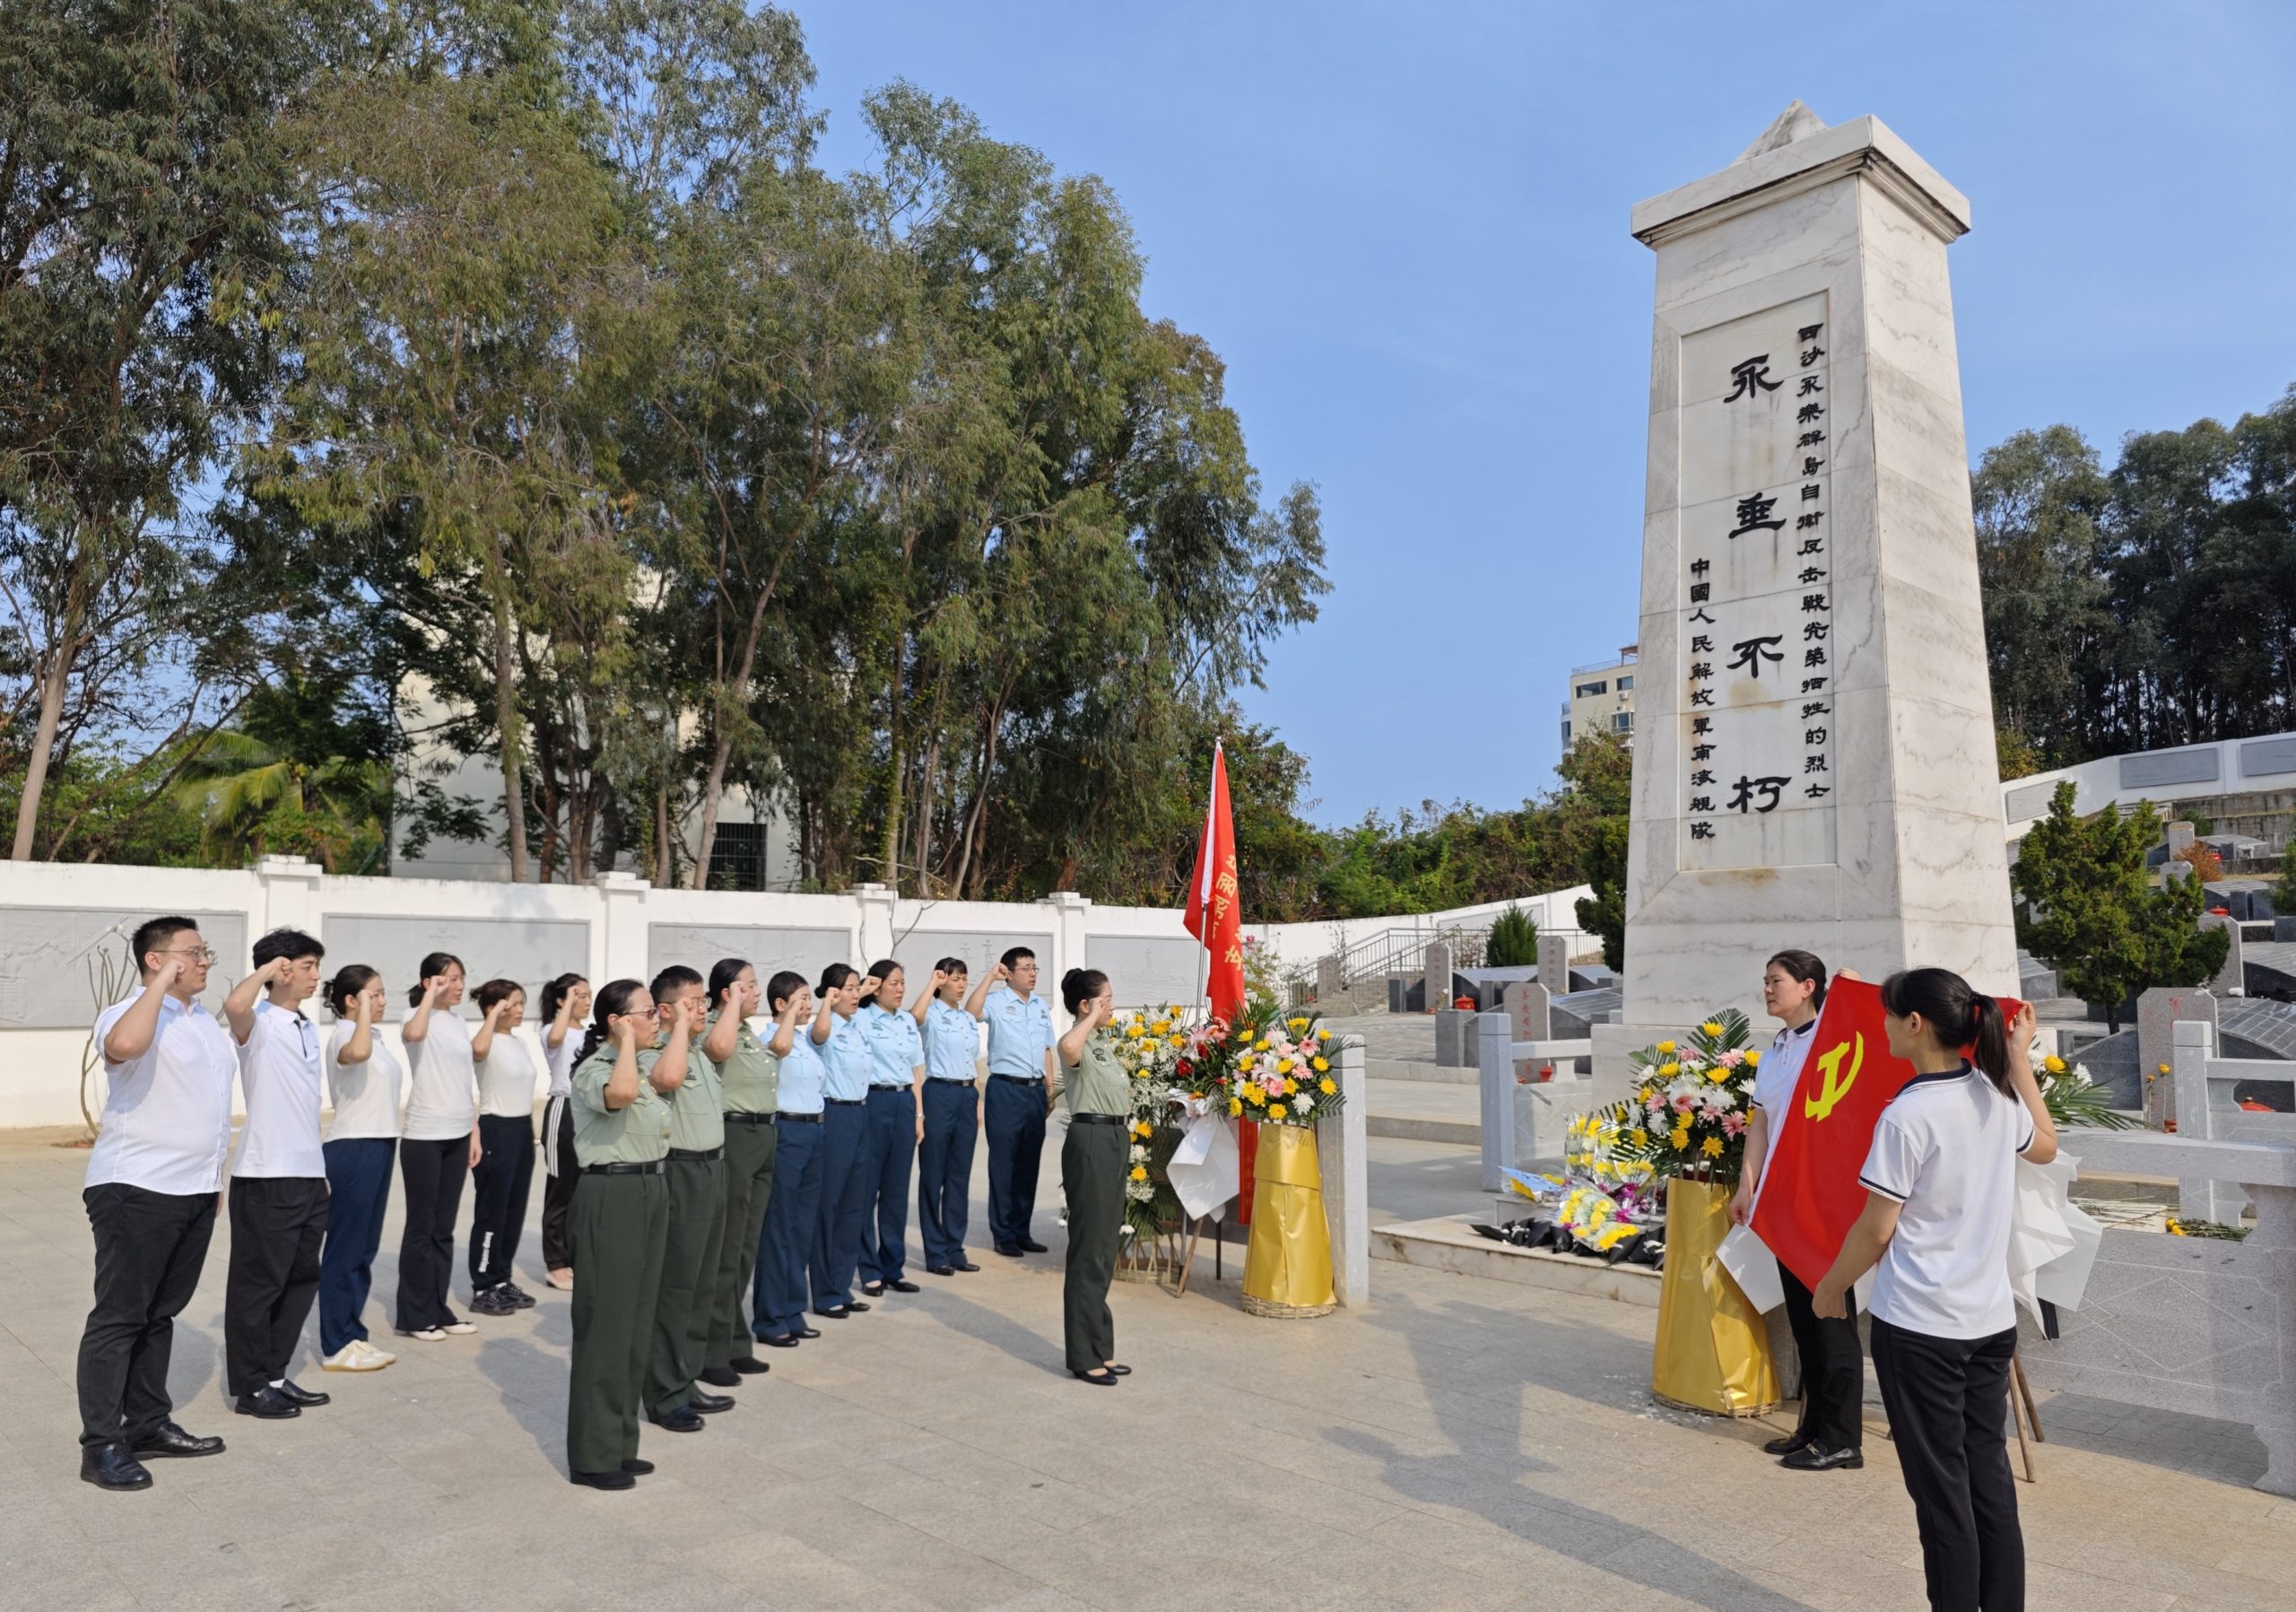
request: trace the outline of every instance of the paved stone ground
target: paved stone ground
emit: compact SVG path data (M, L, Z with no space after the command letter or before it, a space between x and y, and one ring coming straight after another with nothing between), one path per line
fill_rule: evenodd
M175 1384L185 1425L231 1441L222 1457L158 1466L152 1492L113 1496L76 1483L72 1366L89 1281L79 1153L0 1141L0 1377L12 1391L0 1431L0 1606L221 1608L1087 1607L1913 1608L1922 1604L1914 1527L1886 1442L1874 1439L1865 1471L1813 1478L1782 1473L1751 1447L1771 1429L1663 1412L1648 1398L1649 1311L1381 1263L1373 1307L1303 1324L1244 1317L1233 1281L1187 1296L1119 1283L1114 1299L1123 1354L1138 1372L1115 1391L1084 1388L1060 1370L1057 1254L929 1285L786 1354L703 1433L647 1439L660 1471L620 1496L573 1489L562 1477L565 1300L439 1346L405 1345L400 1364L373 1376L304 1375L336 1402L285 1425L227 1415L218 1382L223 1235L177 1336ZM2296 1571L2296 1504L2173 1468L2189 1420L2096 1414L2088 1441L2115 1449L2045 1448L2041 1485L2022 1489L2036 1608L2286 1608Z

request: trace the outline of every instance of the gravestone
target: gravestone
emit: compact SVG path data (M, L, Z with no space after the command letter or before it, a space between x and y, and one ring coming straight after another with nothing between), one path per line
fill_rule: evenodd
M2273 920L2273 940L2276 943L2296 942L2296 917L2275 916Z
M2171 860L2163 867L2164 882L2176 883L2193 877L2196 870L2189 862Z
M1538 944L1538 982L1552 995L1567 994L1570 989L1569 944L1565 937L1558 935L1541 935Z
M1340 961L1337 957L1327 955L1318 959L1316 969L1316 987L1318 1001L1328 1010L1342 992Z
M2178 820L2169 823L2165 829L2165 840L2170 859L2173 861L2194 846L2196 838L2195 825L2189 821Z
M2225 962L2210 982L2210 989L2219 996L2245 996L2245 985L2242 932L2239 921L2232 917L2205 912L2197 921L2202 929L2222 928L2228 934L2228 947Z
M2140 1080L2145 1122L2155 1129L2162 1128L2176 1118L2173 1083L2163 1068L2172 1062L2173 1024L2178 1022L2202 1022L2214 1029L2219 1023L2217 998L2206 989L2196 987L2156 987L2146 990L2138 997L2136 1020Z
M1759 1018L1760 958L1796 945L1875 978L1916 963L1952 967L1987 990L2013 990L2017 972L1945 248L1969 228L1969 203L1889 128L1869 116L1830 128L1796 101L1730 167L1635 207L1631 230L1657 257L1639 630L1642 649L1628 876L1624 1024L1596 1032L1597 1070L1622 1071L1630 1050L1733 1005Z
M1551 998L1548 989L1537 981L1524 981L1508 987L1505 1005L1511 1039L1517 1042L1552 1040ZM1518 1083L1535 1082L1540 1059L1518 1059L1513 1061L1513 1076Z
M1440 1067L1465 1067L1474 1063L1475 1053L1471 1039L1476 1013L1447 1006L1438 1008L1435 1015L1435 1062Z
M1422 976L1424 994L1423 1011L1432 1011L1449 1006L1453 967L1451 948L1447 942L1436 941L1425 947Z

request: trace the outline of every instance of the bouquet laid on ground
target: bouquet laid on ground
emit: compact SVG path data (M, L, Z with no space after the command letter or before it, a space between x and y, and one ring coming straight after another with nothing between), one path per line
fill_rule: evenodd
M1632 1126L1623 1104L1577 1116L1569 1122L1562 1172L1538 1176L1507 1171L1509 1190L1535 1206L1533 1216L1501 1228L1476 1228L1516 1246L1545 1248L1619 1262L1658 1264L1662 1260L1665 1207L1662 1183L1631 1140Z

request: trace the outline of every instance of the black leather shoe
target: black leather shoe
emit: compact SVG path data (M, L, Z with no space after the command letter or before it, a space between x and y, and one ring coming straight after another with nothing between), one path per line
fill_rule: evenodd
M739 1386L741 1376L730 1367L709 1366L705 1368L699 1373L699 1380L714 1387L729 1388Z
M848 1304L821 1310L816 1310L813 1313L820 1317L830 1319L848 1319L852 1311L853 1306Z
M965 1259L961 1259L953 1265L953 1269L961 1273L977 1272L981 1268L978 1265Z
M630 1490L635 1486L635 1477L626 1470L619 1469L608 1472L590 1472L570 1471L570 1481L574 1485L608 1491Z
M162 1423L156 1431L133 1444L132 1452L139 1461L158 1458L193 1458L222 1453L226 1446L220 1436L191 1435L171 1420Z
M125 1444L111 1443L83 1448L80 1474L81 1480L109 1490L126 1491L149 1489L153 1482L148 1470L136 1460Z
M1104 1370L1099 1372L1075 1372L1072 1373L1080 1380L1095 1386L1115 1386L1117 1382L1116 1375Z
M882 1282L864 1283L862 1291L871 1298L882 1298L885 1290L885 1284Z
M893 1292L902 1294L914 1294L922 1291L918 1284L904 1279L891 1279L886 1285Z
M325 1392L316 1392L301 1389L290 1379L285 1379L276 1390L291 1402L300 1407L310 1407L324 1406L330 1402L330 1396Z
M994 1246L993 1251L999 1256L1016 1259L1021 1257L1023 1251L1022 1247L1016 1243L998 1243Z
M751 1355L735 1359L729 1363L731 1371L740 1376L764 1374L770 1371L770 1365Z
M950 1277L956 1274L956 1268L949 1265L927 1265L927 1273L938 1277Z
M655 1463L639 1458L632 1458L622 1462L621 1470L634 1477L651 1475L656 1469Z
M687 1407L703 1416L723 1413L735 1407L736 1401L733 1397L704 1393L697 1390L689 1392Z
M666 1431L675 1433L689 1433L700 1430L706 1425L701 1416L690 1406L680 1406L665 1414L648 1413L648 1420Z
M1773 1456L1783 1456L1794 1453L1806 1446L1812 1441L1806 1433L1797 1431L1794 1433L1768 1441L1761 1447L1764 1452Z
M859 1313L867 1311L873 1308L868 1303L862 1301L848 1301L844 1309L849 1313Z
M816 1338L822 1335L819 1329L801 1325L793 1331L792 1338L800 1340L807 1340Z
M1112 1375L1119 1377L1131 1375L1133 1368L1127 1365L1115 1363L1108 1363L1104 1368Z
M265 1419L284 1419L300 1416L301 1407L272 1386L266 1385L253 1394L239 1396L234 1404L234 1413Z
M778 1348L790 1348L797 1346L799 1340L799 1335L794 1334L766 1338L756 1340L763 1346Z
M1781 1459L1779 1465L1787 1469L1801 1471L1819 1471L1863 1468L1862 1451L1853 1448L1832 1448L1813 1442Z
M1030 1253L1042 1253L1049 1251L1047 1245L1024 1237L1018 1245L1022 1250Z

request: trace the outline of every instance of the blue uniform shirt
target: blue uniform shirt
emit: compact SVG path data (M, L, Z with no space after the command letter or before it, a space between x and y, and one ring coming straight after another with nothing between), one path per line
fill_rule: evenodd
M816 1048L825 1069L825 1096L835 1101L862 1101L872 1078L872 1061L860 1012L848 1018L834 1013L831 1014L831 1038ZM810 1029L801 1033L810 1041Z
M1056 1044L1048 1006L1035 997L1023 998L1002 984L991 991L984 1002L984 1015L987 1028L987 1059L990 1073L1042 1080L1045 1075L1045 1053Z
M928 1008L924 1034L928 1077L969 1082L977 1078L976 1062L979 1055L979 1024L970 1015L935 998Z
M854 1023L862 1028L871 1056L870 1085L876 1086L909 1087L914 1080L914 1070L926 1060L917 1023L909 1012L868 1006L857 1010Z
M826 1070L823 1061L810 1037L810 1025L800 1024L793 1027L791 1052L778 1061L777 1102L778 1112L817 1115L822 1112Z

